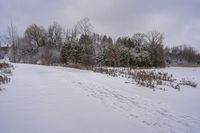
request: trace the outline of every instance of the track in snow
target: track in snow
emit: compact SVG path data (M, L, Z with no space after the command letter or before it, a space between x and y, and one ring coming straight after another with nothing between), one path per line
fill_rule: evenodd
M6 85L7 91L1 92L0 97L0 130L7 133L23 133L28 132L33 133L35 132L42 133L46 132L51 133L57 132L61 133L68 132L98 132L100 131L106 133L115 132L151 132L174 133L185 133L189 132L194 133L198 133L200 129L200 121L198 115L195 119L194 115L186 114L182 111L171 108L172 103L165 103L158 97L162 94L165 98L165 94L153 92L145 88L140 88L133 84L128 84L124 83L124 79L110 77L105 75L92 72L74 69L58 67L54 67L31 65L15 64L16 68L10 83ZM155 93L153 98L149 97L152 93ZM198 110L198 108L194 108L194 110ZM170 97L167 97L170 102Z

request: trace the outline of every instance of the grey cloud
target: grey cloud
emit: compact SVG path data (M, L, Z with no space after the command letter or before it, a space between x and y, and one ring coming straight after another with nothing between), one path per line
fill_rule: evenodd
M54 21L56 21L64 27L71 27L80 19L84 17L88 17L91 21L95 28L95 31L113 36L114 37L125 35L131 35L136 32L147 32L151 30L158 30L165 33L166 41L166 45L177 45L185 43L191 45L196 48L200 51L200 39L199 35L200 31L200 18L199 14L200 10L200 0L131 0L75 0L77 1L72 0L0 0L0 33L5 32L8 25L11 19L12 19L21 34L29 24L35 23L46 27Z

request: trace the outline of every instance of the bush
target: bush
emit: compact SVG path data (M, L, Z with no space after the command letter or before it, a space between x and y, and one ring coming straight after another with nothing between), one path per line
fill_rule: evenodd
M9 68L11 66L9 64L5 63L0 63L0 69Z
M195 82L190 80L182 79L180 83L180 85L185 85L190 86L196 88L198 84Z
M0 91L4 90L1 88L2 83L3 84L7 84L6 83L10 82L10 77L9 79L8 75L11 74L11 69L9 69L14 67L10 64L6 63L0 63Z
M48 65L58 63L60 62L60 52L59 50L48 47L42 47L44 48L40 48L39 51L38 59L37 64Z
M137 82L136 83L142 86L144 86L152 88L156 88L157 85L163 85L163 81L170 81L174 80L172 78L173 76L172 75L168 75L168 73L160 72L150 71L138 70L140 71L135 71L133 75L134 75L133 79Z
M0 85L3 84L10 82L10 78L7 78L9 77L4 74L0 74Z

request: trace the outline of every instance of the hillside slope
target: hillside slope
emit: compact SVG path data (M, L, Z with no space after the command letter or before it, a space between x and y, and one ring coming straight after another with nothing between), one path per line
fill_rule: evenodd
M113 77L102 74L89 71L68 68L21 64L15 64L15 69L10 83L4 86L7 90L0 92L0 132L5 133L71 133L126 133L141 132L152 133L156 132L171 133L184 133L189 132L194 133L198 133L200 129L200 87L194 88L184 87L179 91L171 89L164 91L159 90L153 91L148 88L140 87L134 84L126 83L126 79L117 77ZM171 72L178 77L188 77L196 81L200 81L200 68L168 68L163 71Z

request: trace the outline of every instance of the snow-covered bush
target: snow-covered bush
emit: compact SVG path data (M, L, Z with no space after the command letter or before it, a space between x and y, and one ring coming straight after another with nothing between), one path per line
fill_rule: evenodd
M198 84L196 82L189 80L183 79L180 81L180 85L185 85L190 86L196 88Z
M6 84L6 83L10 82L10 80L9 76L12 72L11 73L11 68L12 68L14 67L10 64L6 63L0 63L0 91L3 90L1 86L2 84Z
M10 80L10 78L4 74L2 72L0 75L0 85L3 84L8 83Z
M180 84L176 82L171 82L170 85L171 87L177 90L180 90Z

